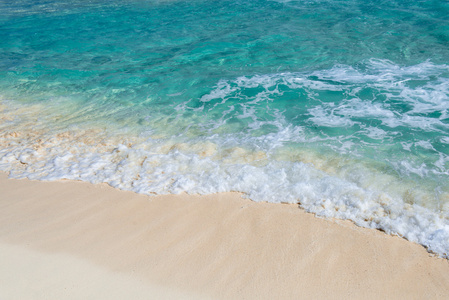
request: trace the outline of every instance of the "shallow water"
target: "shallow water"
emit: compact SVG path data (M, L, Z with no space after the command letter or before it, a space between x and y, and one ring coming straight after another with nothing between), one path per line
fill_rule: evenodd
M362 226L378 228L422 244L445 258L449 252L449 1L261 1L73 1L69 2L25 0L13 3L0 3L0 72L1 108L0 169L9 172L11 177L53 180L64 178L107 183L118 188L149 194L239 191L256 201L300 203L306 210L325 216L350 219Z

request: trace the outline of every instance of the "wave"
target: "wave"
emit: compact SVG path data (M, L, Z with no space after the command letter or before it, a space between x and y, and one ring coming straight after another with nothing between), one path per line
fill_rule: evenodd
M148 195L186 192L200 194L236 191L255 201L298 203L303 208L320 216L349 219L361 226L380 229L426 246L429 251L448 258L449 241L448 140L447 120L449 87L449 66L425 62L412 66L399 66L389 61L373 59L355 66L337 65L325 70L245 76L221 80L199 99L182 100L182 94L166 96L175 98L163 113L148 109L128 118L129 128L116 121L115 114L123 118L123 112L133 108L67 106L67 99L52 108L42 103L29 105L3 100L0 127L4 133L0 139L0 169L9 173L11 177L44 180L70 179L109 184L114 187ZM137 122L145 115L145 124Z

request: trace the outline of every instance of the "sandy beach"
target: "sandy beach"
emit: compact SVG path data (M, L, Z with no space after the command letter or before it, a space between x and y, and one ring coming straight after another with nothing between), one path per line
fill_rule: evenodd
M447 260L432 256L421 246L376 230L360 228L347 221L325 220L306 213L295 205L259 203L244 199L237 192L204 196L176 195L151 197L117 190L108 186L69 181L47 182L7 179L6 173L0 173L0 299L270 299L350 299L409 298L447 299L449 295L449 264Z
M449 1L355 1L239 0L220 1L128 0L22 0L0 2L0 300L221 299L449 299Z

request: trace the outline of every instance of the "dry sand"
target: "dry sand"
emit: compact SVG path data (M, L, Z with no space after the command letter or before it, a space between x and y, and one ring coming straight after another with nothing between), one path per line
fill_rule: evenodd
M7 179L6 174L0 173L0 299L242 299L361 299L397 298L428 299L449 299L449 261L429 255L422 246L373 230L359 228L349 222L319 219L293 205L258 203L243 199L236 192L203 196L178 195L150 197L116 190L107 186L68 181L46 182Z

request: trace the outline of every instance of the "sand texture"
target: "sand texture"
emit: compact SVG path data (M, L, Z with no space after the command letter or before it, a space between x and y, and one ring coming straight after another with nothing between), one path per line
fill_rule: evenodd
M6 174L0 172L0 299L285 299L424 299L449 299L449 261L429 255L423 247L400 238L387 235L379 231L360 228L347 221L324 220L304 212L295 205L257 203L244 199L237 192L203 196L177 195L151 197L116 190L108 186L67 181L47 182L7 179Z

